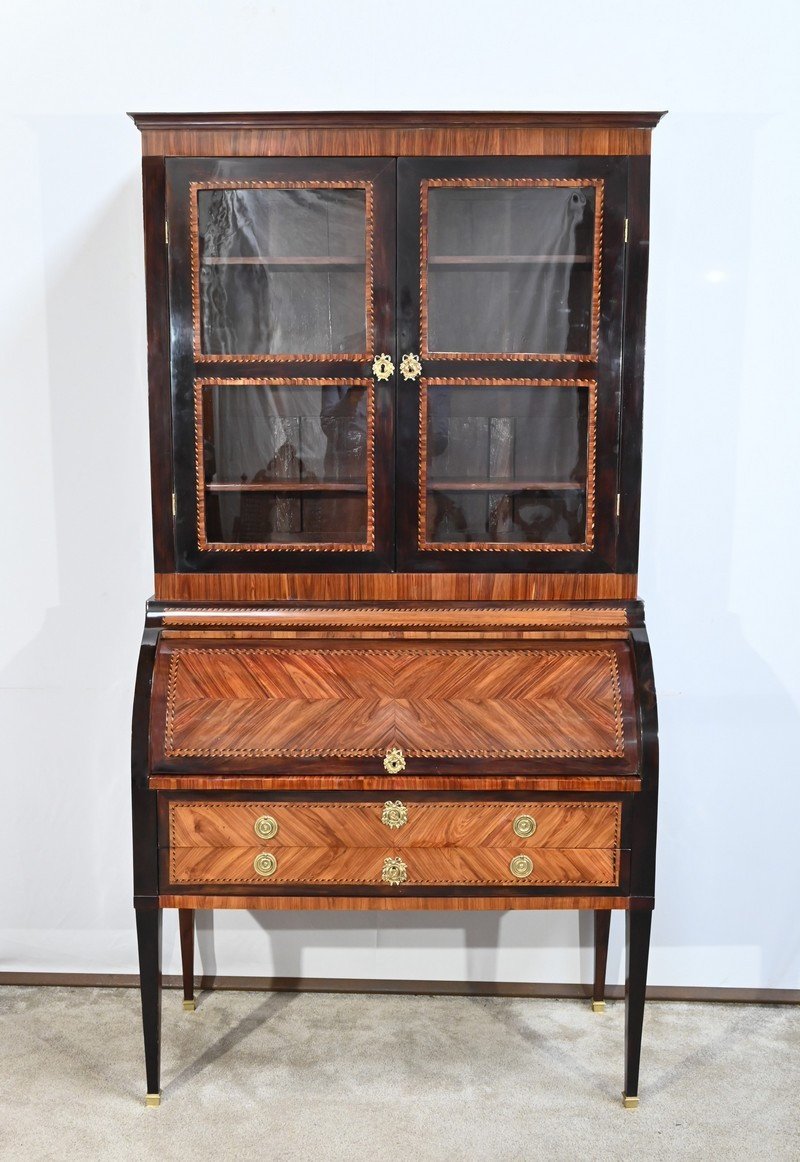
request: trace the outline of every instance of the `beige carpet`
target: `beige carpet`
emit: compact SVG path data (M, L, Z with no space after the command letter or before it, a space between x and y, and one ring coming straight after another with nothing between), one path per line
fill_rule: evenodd
M162 1106L147 1110L137 993L133 990L0 987L0 1157L4 1160L140 1160L361 1160L549 1160L755 1159L800 1159L800 1012L792 1008L650 1002L646 1016L640 1109L621 1109L623 1004L610 1002L606 1014L595 1016L585 1002L563 1001L215 992L201 996L196 1014L183 1014L179 993L167 991L164 998Z

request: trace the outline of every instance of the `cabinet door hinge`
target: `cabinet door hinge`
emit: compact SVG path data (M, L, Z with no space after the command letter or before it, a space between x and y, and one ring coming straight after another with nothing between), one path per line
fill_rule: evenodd
M169 224L168 219L165 218L165 224L164 222L165 230L165 243L168 247L169 243ZM627 229L627 223L626 225L626 231ZM627 233L626 236L627 239Z
M172 495L172 511L173 519L176 515L176 511L177 507L176 502L176 494L173 490Z
M624 244L628 244L629 230L629 220L627 217L624 221L624 239L623 237Z

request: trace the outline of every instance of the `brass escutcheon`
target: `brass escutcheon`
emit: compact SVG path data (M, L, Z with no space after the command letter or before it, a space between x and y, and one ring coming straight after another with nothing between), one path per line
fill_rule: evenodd
M509 866L512 875L519 879L525 878L531 875L533 871L533 864L531 859L527 855L521 854L511 858Z
M381 822L391 829L397 829L405 825L408 820L408 809L399 801L387 801L384 805L381 817Z
M516 835L522 838L527 838L534 834L537 825L535 819L529 815L523 814L516 817L513 822L513 829Z
M253 862L253 866L256 873L261 876L267 878L273 875L277 869L277 860L273 854L264 852L257 855Z
M405 759L402 750L398 747L392 747L387 752L383 761L383 765L386 771L391 774L396 774L404 770L406 765Z
M373 374L377 380L389 380L395 370L393 362L388 354L383 353L375 357L372 366Z
M266 815L262 815L254 822L254 830L257 836L267 840L273 838L277 833L278 829L278 825L276 821L272 816Z
M406 882L408 878L408 871L407 866L401 858L397 857L388 857L384 859L381 875L383 882L396 886Z
M407 353L402 357L400 365L400 372L405 380L414 380L420 375L422 368L419 358L415 353Z

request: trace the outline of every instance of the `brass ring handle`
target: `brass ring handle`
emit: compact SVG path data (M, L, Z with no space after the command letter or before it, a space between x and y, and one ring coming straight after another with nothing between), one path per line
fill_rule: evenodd
M388 354L384 353L376 356L372 365L372 370L373 374L377 380L389 380L394 372L395 368L392 360Z
M277 869L277 861L274 855L264 852L257 855L253 862L253 866L256 873L260 876L267 878L273 875Z
M513 830L516 835L522 838L528 838L534 834L537 825L535 820L532 816L525 814L521 814L514 819L513 824Z
M405 380L414 380L422 373L422 367L418 355L411 353L407 353L402 358L400 364L400 372Z
M268 840L272 838L277 834L278 828L277 822L271 815L262 815L255 820L254 827L255 834L262 839Z
M527 855L521 854L511 858L509 866L512 875L519 879L524 879L531 875L533 871L533 862Z
M399 857L385 857L381 874L382 882L396 886L405 883L408 879L408 869L406 863Z
M381 822L390 829L398 829L406 824L408 820L408 810L402 802L398 801L387 801L384 805L381 816Z

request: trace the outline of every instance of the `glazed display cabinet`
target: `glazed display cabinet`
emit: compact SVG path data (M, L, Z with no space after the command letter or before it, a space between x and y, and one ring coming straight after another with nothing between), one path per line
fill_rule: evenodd
M610 911L624 911L627 928L625 1105L636 1105L655 863L657 777L656 698L637 575L650 136L659 114L134 114L143 144L155 594L148 604L135 693L132 766L135 903L139 942L148 1104L160 1101L160 934L163 908L179 909L186 1009L193 1009L193 931L195 909L587 909L594 913L596 948L593 1008L602 1011Z

